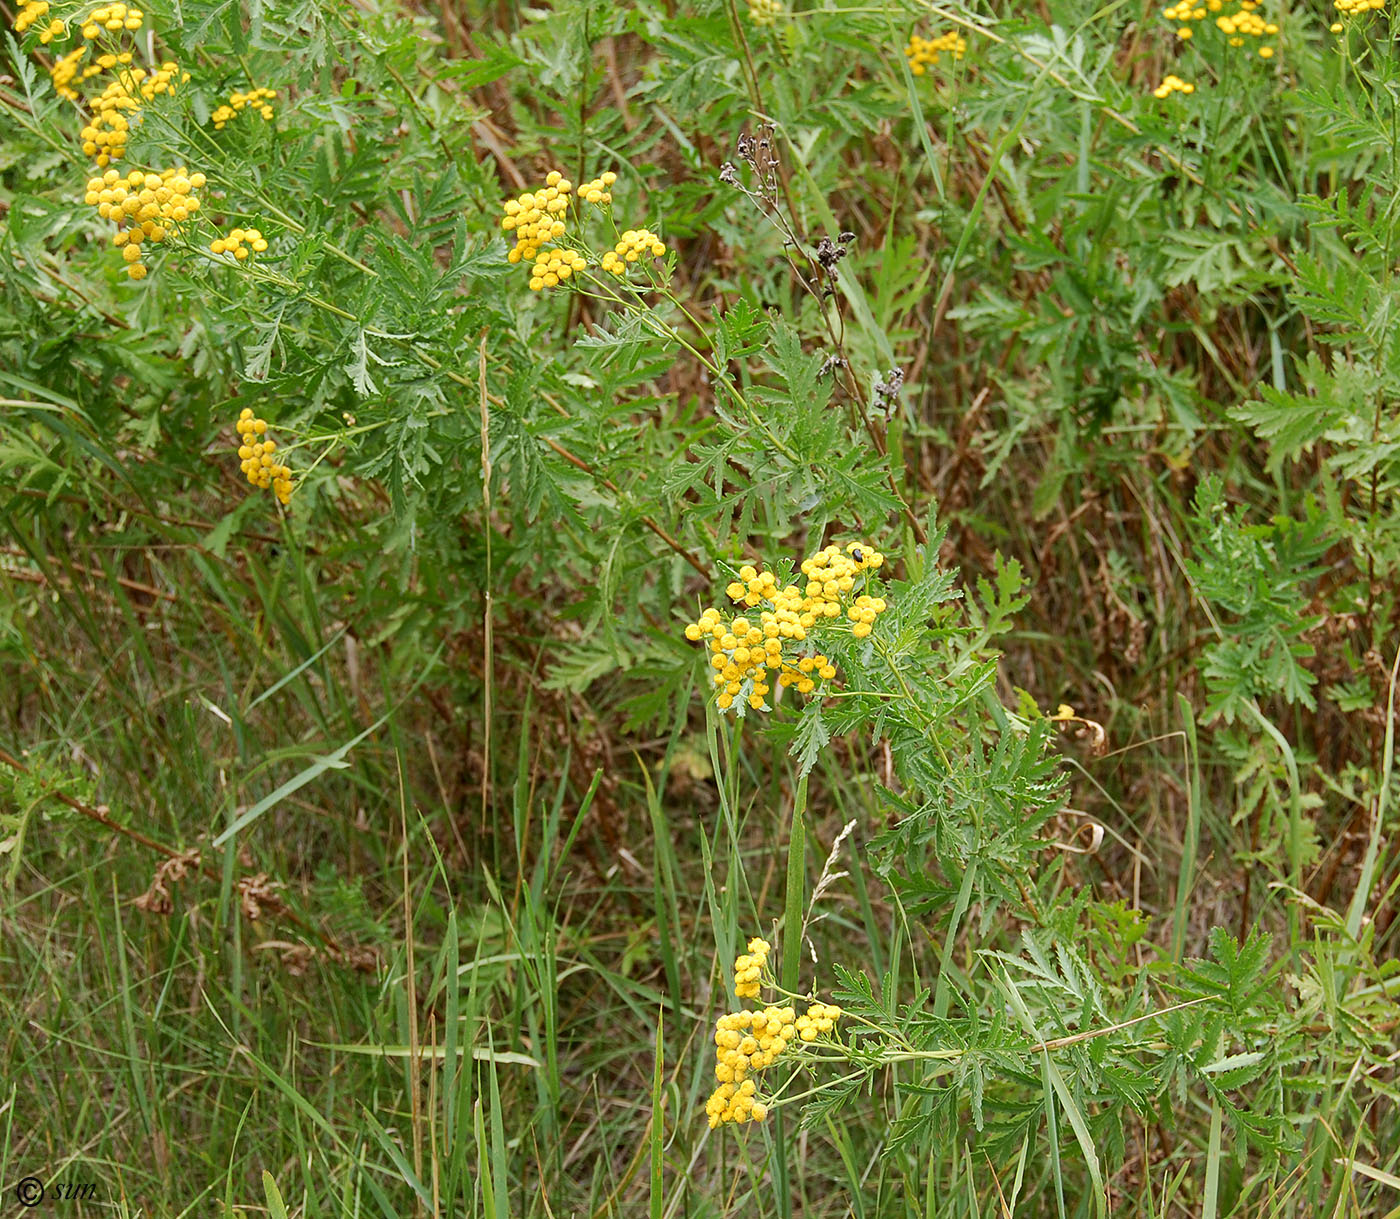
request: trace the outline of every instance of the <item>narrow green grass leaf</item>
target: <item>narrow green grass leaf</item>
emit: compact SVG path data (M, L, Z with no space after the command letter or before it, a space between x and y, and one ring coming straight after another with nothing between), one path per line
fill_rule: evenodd
M665 1208L663 1173L663 1160L665 1136L664 1125L664 1012L659 1008L656 1017L656 1029L654 1039L654 1062L651 1093L651 1120L649 1132L650 1154L649 1205L651 1219L663 1219Z
M288 1215L286 1206L275 1180L270 1172L262 1170L262 1182L268 1210L271 1219L287 1219Z

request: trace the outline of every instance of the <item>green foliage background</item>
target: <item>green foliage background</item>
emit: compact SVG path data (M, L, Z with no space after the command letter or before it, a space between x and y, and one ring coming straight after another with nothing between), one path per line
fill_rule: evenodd
M0 1182L97 1180L117 1213L664 1215L1395 1215L1400 1202L1394 737L1400 520L1400 339L1394 300L1399 74L1386 11L1345 20L1320 3L1264 10L1282 29L1271 61L1200 30L1187 44L1146 4L797 4L765 26L743 4L559 0L551 5L157 2L136 45L191 72L190 84L144 108L126 163L197 168L210 178L200 239L163 247L133 284L81 191L90 172L36 40L6 40L0 87L0 957L6 1006ZM840 694L735 720L705 706L707 669L680 632L748 560L782 563L860 537L885 551L889 608L869 642L837 645ZM707 1129L713 1028L741 942L776 929L786 976L846 1006L850 1060L791 1083L809 1096L760 1129ZM614 168L617 221L663 234L670 291L623 307L528 288L499 231L500 203L557 167L577 181ZM231 425L245 405L270 421L301 480L286 512L238 477ZM775 213L720 177L764 125L778 154ZM259 226L271 250L237 267L207 254L213 224ZM915 77L902 52L909 35L958 29L969 50ZM278 89L275 120L211 125L212 110L250 84ZM825 298L802 287L819 240L854 233ZM1193 95L1152 96L1167 71L1195 81ZM905 374L887 415L875 386Z

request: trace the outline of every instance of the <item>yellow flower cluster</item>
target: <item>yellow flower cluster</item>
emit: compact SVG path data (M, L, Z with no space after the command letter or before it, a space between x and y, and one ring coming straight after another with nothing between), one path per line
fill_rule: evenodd
M784 7L780 0L748 0L748 12L751 20L758 25L768 25L773 24L776 18L784 13Z
M547 175L545 187L505 201L502 206L505 214L501 222L502 230L515 233L515 244L507 255L508 262L535 261L541 247L559 239L566 231L564 216L567 212L572 185L559 171L552 171Z
M878 615L887 609L885 599L865 593L850 598L859 577L882 566L885 557L864 543L852 543L844 550L832 544L803 562L800 572L808 579L805 589L795 584L779 587L775 574L746 565L740 569L739 578L727 586L726 595L750 609L762 607L755 622L742 615L726 621L717 609L708 608L684 632L691 642L709 641L718 709L727 711L748 687L747 703L754 710L764 709L771 688L768 670L776 670L780 686L795 686L801 695L813 692L817 679L833 679L836 668L824 654L787 655L787 646L803 644L819 623L845 615L856 638L868 636Z
M619 276L625 273L629 264L636 262L646 254L658 259L666 254L666 248L657 235L646 229L625 231L612 251L605 253L600 264L602 269Z
M706 1110L711 1129L723 1124L765 1120L769 1107L758 1098L756 1081L749 1076L772 1065L796 1039L808 1044L825 1034L832 1034L842 1009L833 1005L813 1003L800 1018L793 1007L768 1006L760 1010L740 1010L719 1017L715 1034L717 1087L707 1101ZM761 971L771 946L759 937L748 941L748 951L735 961L735 993L740 999L758 999Z
M275 113L270 103L277 96L276 91L260 87L256 87L245 93L236 91L229 96L227 104L220 105L210 116L217 130L221 130L244 109L250 109L257 113L266 121L271 121Z
M577 197L588 203L594 204L601 207L609 205L612 200L610 188L617 180L617 174L611 171L607 171L592 181L584 184L579 188Z
M1163 80L1161 84L1152 91L1154 96L1160 99L1165 99L1175 92L1180 92L1187 95L1191 94L1196 90L1194 84L1188 82L1173 74L1168 74Z
M514 244L506 255L509 262L530 264L529 288L538 291L559 286L587 269L591 253L587 245L568 235L570 202L608 208L612 202L611 188L619 176L610 170L576 188L560 171L550 171L543 187L503 201L501 228L514 236ZM625 274L628 266L646 256L663 257L667 249L657 235L646 229L627 230L613 248L602 256L601 267L618 276Z
M756 937L747 944L748 951L736 958L734 969L734 990L737 998L757 998L760 992L762 972L772 945L761 938Z
M928 65L936 65L943 53L950 53L956 61L963 58L967 48L966 39L956 31L950 31L936 37L928 39L913 33L905 50L913 76L925 75Z
M14 30L21 36L31 27L40 23L40 19L46 16L51 8L48 0L25 0L14 20ZM40 25L40 42L46 45L56 38L65 34L66 28L62 20L54 18Z
M1244 46L1246 37L1261 37L1278 34L1280 28L1277 24L1264 21L1254 10L1256 6L1249 0L1244 0L1238 13L1218 16L1215 23L1220 30L1228 36L1229 45L1237 47ZM1271 58L1274 53L1274 47L1266 45L1259 48L1258 53L1262 58Z
M206 185L203 173L189 174L181 167L156 174L133 170L124 176L112 168L88 181L84 201L97 209L100 216L123 225L112 237L113 245L122 249L128 277L136 281L146 276L148 270L142 261L144 243L158 244L166 239L172 227L188 220L200 209L200 199L193 193Z
M234 228L226 235L211 242L209 248L214 255L229 254L239 261L247 260L251 252L261 253L269 247L260 230L253 228L246 229Z
M285 505L289 502L293 488L290 469L284 464L280 464L274 456L278 445L267 435L268 425L266 421L257 417L250 408L243 408L236 424L239 441L238 454L241 460L240 468L252 485L265 489L271 487L280 503Z
M721 1016L717 1022L715 1035L717 1087L707 1102L706 1109L711 1129L728 1122L762 1121L767 1115L768 1107L756 1098L757 1084L748 1075L772 1065L798 1035L795 1025L796 1015L793 1008L770 1006L762 1010L743 1010Z
M842 1014L840 1006L818 1003L813 1003L808 1008L806 1014L797 1018L795 1024L798 1037L804 1042L809 1043L815 1041L819 1035L833 1033L836 1021Z
M1334 7L1345 16L1357 16L1369 11L1384 9L1385 0L1334 0ZM1333 32L1340 32L1339 27L1333 26Z
M140 29L143 23L144 15L140 9L118 2L94 9L83 21L81 27L82 38L89 41L99 38L104 31L112 33L134 32Z
M1179 39L1190 40L1194 35L1194 28L1188 22L1200 22L1215 13L1214 24L1226 37L1233 48L1243 46L1249 37L1275 36L1279 31L1279 25L1264 20L1257 11L1262 0L1241 0L1238 12L1223 14L1224 0L1178 0L1163 11L1164 18L1180 25L1176 32ZM1275 48L1267 45L1259 48L1260 57L1267 59L1274 55ZM1345 3L1356 3L1364 0L1344 0Z
M134 64L134 52L120 50L112 41L143 30L146 15L139 8L117 0L97 6L72 25L81 32L81 44L55 59L49 70L57 94L87 107L89 115L79 132L83 153L95 159L97 173L87 180L83 201L116 226L111 245L121 250L128 278L141 281L149 272L144 257L147 247L167 241L183 224L194 220L202 208L199 193L206 185L205 175L179 167L152 172L136 168L126 173L110 167L125 158L132 129L140 123L144 104L172 94L192 78L170 60L151 70ZM62 21L47 21L51 0L24 0L16 25L21 32L38 26L45 42L69 29ZM223 249L239 260L268 247L258 230L248 229L223 238ZM257 88L231 96L232 112L251 107L270 118L273 90ZM85 100L78 92L80 83L106 72L111 75L101 92Z
M189 81L190 73L180 71L176 63L168 61L152 74L139 67L129 67L133 56L128 52L121 54L104 54L98 58L95 65L98 69L121 67L117 76L91 104L93 119L81 132L84 153L95 158L99 167L120 159L124 153L131 124L138 114L142 101L150 101L163 94L173 93L178 85Z
M877 570L883 565L884 556L864 543L852 542L844 550L833 544L803 562L800 570L809 580L806 590L806 602L827 617L835 617L841 612L841 601L853 588L860 573L866 570ZM867 637L875 620L887 607L882 598L861 595L847 608L846 616L853 623L852 634L857 638Z
M583 256L576 251L556 249L539 253L532 268L529 286L531 290L540 291L548 287L553 287L568 279L577 271L583 271L588 266Z
M80 96L74 87L74 80L85 80L100 73L102 69L98 64L90 64L84 67L82 62L89 53L89 46L84 44L56 60L50 68L51 79L56 93L67 100L75 102L80 101Z

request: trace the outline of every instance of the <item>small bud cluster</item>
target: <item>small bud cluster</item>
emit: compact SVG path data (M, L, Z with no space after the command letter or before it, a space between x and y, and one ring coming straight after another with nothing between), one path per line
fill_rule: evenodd
M1259 38L1279 33L1279 25L1267 22L1254 11L1255 5L1248 0L1244 0L1241 9L1235 13L1216 17L1215 25L1228 36L1229 46L1238 47L1245 45L1246 37ZM1258 48L1259 56L1266 59L1274 56L1274 48L1268 44Z
M584 184L579 188L577 197L585 202L604 208L612 203L610 188L617 180L617 173L608 170L594 180Z
M538 254L531 271L529 286L531 290L540 291L548 287L553 287L568 279L576 272L585 270L587 266L586 260L578 251L553 249Z
M884 379L876 384L874 391L876 406L886 412L887 416L892 413L905 381L905 375L902 369L896 367L888 370Z
M39 37L41 43L45 45L65 34L66 28L62 20L53 18L41 24L41 19L50 12L50 0L27 0L21 6L14 22L14 28L17 34L22 36L33 26L38 25L40 30Z
M146 276L147 268L142 260L144 245L164 242L174 227L192 218L202 205L194 192L204 187L206 180L202 173L187 174L184 167L165 169L159 174L132 170L125 175L110 167L103 175L88 180L84 201L97 209L99 216L117 222L119 227L112 237L112 245L121 249L128 277L136 281Z
M1179 0L1179 3L1173 5L1164 10L1164 15L1167 20L1175 23L1204 19L1207 10L1203 7L1198 7L1190 0ZM1222 0L1217 0L1215 11L1219 10L1223 5Z
M58 96L73 102L78 102L81 98L74 85L75 80L85 80L100 73L102 68L94 64L84 67L82 62L89 53L89 47L84 44L55 60L49 69L53 86Z
M711 1129L726 1123L763 1122L770 1107L758 1098L757 1081L750 1076L771 1066L795 1040L809 1044L821 1036L833 1036L841 1008L814 1002L800 1018L793 1007L767 1006L760 1010L740 1010L719 1017L715 1033L717 1086L705 1106ZM739 999L759 999L762 972L771 945L759 937L748 941L748 952L735 960L735 993Z
M1161 84L1153 90L1153 95L1160 99L1165 99L1175 92L1179 92L1188 95L1195 91L1195 85L1173 74L1168 74L1163 80Z
M814 1003L808 1007L806 1014L797 1018L795 1024L799 1039L807 1044L815 1041L819 1036L834 1033L835 1024L842 1014L841 1008L837 1005Z
M966 39L955 30L932 38L925 38L917 34L912 34L905 50L912 74L916 76L925 75L928 66L936 65L943 53L951 54L955 61L964 58L967 47Z
M685 628L685 637L693 642L708 641L719 710L727 711L742 697L754 711L766 709L766 696L771 690L770 671L776 671L779 685L794 686L803 695L813 692L817 679L833 679L837 670L825 654L807 651L802 646L831 619L846 617L852 637L868 637L876 618L888 608L883 598L862 592L852 597L857 583L882 566L885 557L864 543L851 542L844 550L832 544L803 562L800 569L808 583L780 586L774 573L746 565L739 570L739 579L726 586L727 595L750 610L760 609L755 621L742 614L729 620L712 607Z
M276 443L268 434L268 424L264 419L258 418L250 408L243 408L236 425L239 441L240 468L252 485L264 489L271 488L282 505L289 503L293 488L290 469L274 457L277 447Z
M773 24L778 16L782 16L785 10L780 0L748 0L748 11L750 19L757 25L763 26Z
M827 276L834 276L837 264L849 253L849 244L855 239L855 234L850 232L841 232L838 237L837 242L833 242L829 236L823 235L816 248L815 255L816 261Z
M275 115L271 102L277 95L275 90L259 87L255 87L247 92L236 91L229 95L227 103L219 106L210 116L217 130L221 130L241 112L248 109L258 114L264 121L271 121Z
M213 240L209 247L211 253L218 255L226 254L231 255L238 261L245 261L253 251L260 253L267 250L268 244L261 231L255 228L233 228L224 237Z
M734 969L734 990L737 998L757 998L760 992L762 971L772 946L766 941L756 937L748 942L748 952L736 958Z
M656 258L664 257L667 248L656 235L647 229L625 231L612 250L604 254L600 264L602 269L618 276L625 274L628 266L646 255Z

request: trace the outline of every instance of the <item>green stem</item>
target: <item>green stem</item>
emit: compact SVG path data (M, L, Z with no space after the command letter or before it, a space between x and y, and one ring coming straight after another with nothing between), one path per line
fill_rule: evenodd
M799 779L795 794L787 863L782 941L783 954L780 986L791 994L796 991L799 973L805 899L805 815L808 793L808 777L804 775ZM789 1187L786 1157L787 1142L784 1115L781 1110L775 1114L775 1183L779 1213L785 1219L791 1215L791 1192Z
M784 991L796 993L799 972L803 914L805 906L805 813L807 802L808 778L805 774L798 782L795 796L787 862L785 904L783 927L783 957L780 984Z

